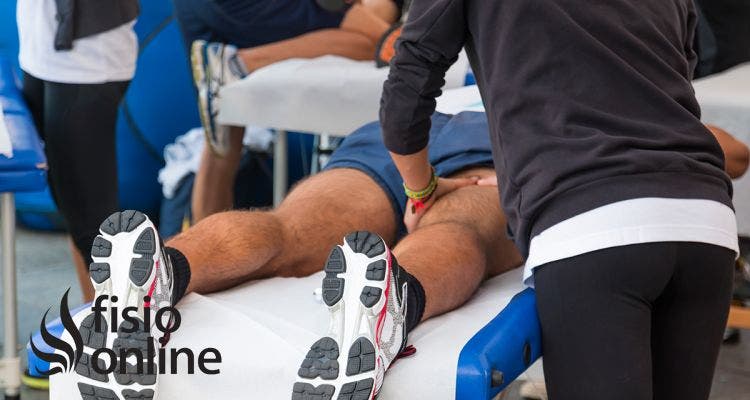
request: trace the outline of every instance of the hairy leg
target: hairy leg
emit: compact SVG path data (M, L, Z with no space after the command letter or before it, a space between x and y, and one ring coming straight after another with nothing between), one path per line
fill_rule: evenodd
M396 238L396 218L388 197L378 185L364 173L350 169L335 169L320 173L298 184L279 207L272 211L235 211L219 213L206 218L187 231L171 240L166 244L181 251L190 262L192 277L188 290L203 293L226 289L248 280L277 276L305 276L322 269L330 248L350 232L356 230L368 230L379 234L391 245Z
M192 202L191 206L193 221L197 222L212 214L232 208L233 204L235 179L242 155L242 141L244 134L244 128L238 127L232 127L230 131L230 143L228 153L222 157L218 156L211 151L208 145L204 146L200 167L196 175L192 193Z
M403 239L393 250L400 265L419 280L425 290L426 302L423 320L452 310L460 306L470 298L484 279L503 273L520 265L523 260L512 242L507 239L505 232L505 218L501 210L497 187L468 186L457 190L439 199L422 218L416 230ZM454 176L459 177L475 176L486 177L495 174L491 169L484 168L465 171Z

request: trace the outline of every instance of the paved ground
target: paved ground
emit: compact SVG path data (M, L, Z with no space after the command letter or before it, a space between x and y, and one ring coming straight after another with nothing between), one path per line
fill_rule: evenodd
M67 288L71 288L70 301L72 306L81 297L69 259L69 253L67 241L63 235L33 232L20 229L17 242L19 301L19 331L20 339L19 350L25 346L29 333L38 328L41 316L47 308L52 307L51 316L56 316L60 298ZM723 346L720 357L711 398L713 400L733 400L750 399L750 331L743 331L740 344ZM47 393L25 389L22 398L26 400L44 400L48 398ZM518 394L518 385L514 384L502 398L509 400L516 400L520 398ZM0 329L0 341L4 340Z

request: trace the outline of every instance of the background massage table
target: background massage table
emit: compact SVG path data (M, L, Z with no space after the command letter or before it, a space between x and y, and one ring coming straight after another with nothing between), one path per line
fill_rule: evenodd
M745 144L750 145L750 63L748 63L717 75L694 82L697 97L701 106L703 122L721 127ZM438 111L445 113L452 114L465 110L474 111L485 111L477 86L473 85L449 91L438 99ZM733 182L734 190L734 202L738 223L738 231L740 236L750 236L750 173L746 173L743 177Z
M325 135L321 139L322 146L327 146L328 135L337 136L346 136L364 124L377 120L383 83L389 72L388 68L376 68L373 62L352 60L335 56L326 56L310 60L295 59L282 62L260 69L239 82L229 85L223 89L218 120L222 124L240 126L252 125L277 130L277 135L274 150L274 204L278 205L285 195L287 186L287 152L286 131L294 131ZM464 86L468 66L467 56L463 53L446 75L446 89Z
M310 345L327 332L328 314L325 306L312 294L321 284L322 272L306 278L277 278L252 282L230 290L207 296L190 294L180 304L182 325L169 342L169 348L190 348L196 353L207 347L218 348L222 356L221 372L217 375L186 374L184 361L179 367L182 374L160 376L159 399L201 400L208 399L288 399L300 364ZM523 288L521 283L522 267L484 282L475 296L461 309L430 320L419 326L410 336L410 342L418 350L414 356L397 361L388 372L380 400L442 399L489 399L539 356L538 330L534 313L533 294L525 292L495 320L491 319ZM79 397L73 374L53 375L50 382L50 400L67 400ZM491 320L489 326L474 337L476 332ZM504 329L499 335L496 329L504 325Z
M40 141L29 111L16 84L10 60L0 55L0 206L1 236L3 316L4 332L3 357L0 361L0 383L4 387L6 399L17 399L19 394L21 369L18 354L15 246L15 217L14 192L42 191L46 184L46 162Z

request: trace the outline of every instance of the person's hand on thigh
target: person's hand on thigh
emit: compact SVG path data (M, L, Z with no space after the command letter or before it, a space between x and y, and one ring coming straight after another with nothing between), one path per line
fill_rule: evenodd
M426 201L422 202L417 202L412 199L407 200L404 216L404 223L409 233L413 232L416 228L421 218L434 203L441 197L460 188L477 184L480 179L479 177L470 177L468 178L439 178L436 189L432 196Z

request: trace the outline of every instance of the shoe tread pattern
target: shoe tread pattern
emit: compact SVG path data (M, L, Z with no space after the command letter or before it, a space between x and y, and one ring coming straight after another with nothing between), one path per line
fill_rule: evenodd
M332 306L338 302L343 297L344 293L345 280L343 278L339 278L338 275L346 272L347 267L345 258L342 250L339 246L335 246L330 253L325 265L324 270L326 275L323 280L322 287L322 297L324 301L328 306Z
M325 385L315 386L311 384L298 382L293 385L292 400L331 400L335 393L335 387L331 385Z
M148 342L151 338L150 334L144 331L143 327L144 322L137 318L135 324L130 321L123 321L118 328L118 336L114 341L112 349L119 357L121 350L128 352L128 358L136 349L140 351L143 356L143 370L138 373L136 365L126 363L124 374L120 373L120 366L116 369L114 373L116 381L122 385L128 385L133 383L137 383L143 385L152 385L156 383L156 365L147 361L148 347ZM148 363L152 367L149 372Z
M387 264L386 260L378 260L371 263L367 266L366 279L374 281L382 281L385 279L387 268Z
M78 383L79 392L80 392L82 400L120 400L116 393L109 389L96 387L94 386L82 383Z
M128 389L122 391L123 396L125 400L153 400L154 396L154 391L149 389L138 391Z
M98 373L94 369L92 364L93 358L88 355L89 354L83 353L75 369L77 374L91 379L97 381L107 383L109 379L107 375ZM101 371L107 368L105 361L99 357L98 362L98 366Z
M359 231L350 234L345 237L345 239L351 249L358 253L364 254L370 258L378 256L385 252L385 244L379 236L369 232L363 231Z
M146 220L146 216L142 213L134 210L128 210L120 212L116 212L109 216L100 226L100 230L112 236L122 232L130 232Z
M348 358L346 373L347 376L351 376L374 370L376 365L375 349L371 341L363 337L361 337L354 342L350 348Z
M369 400L373 387L374 383L374 379L370 378L368 379L362 380L355 382L351 382L346 384L342 386L341 391L338 397L338 400Z
M155 233L153 228L149 227L142 232L134 244L133 253L141 255L141 258L132 258L130 269L130 278L133 283L138 286L143 286L151 275L152 269L154 264L153 257L156 251Z
M91 256L94 257L110 257L112 248L112 243L101 236L97 236L94 240L92 245Z
M90 276L96 283L101 284L106 280L110 278L110 265L107 263L92 262L89 267L89 272Z
M92 313L83 319L79 327L79 331L82 337L84 345L94 349L102 348L105 346L108 332L108 324L106 319L100 315L99 322L99 329L96 329L96 313Z
M336 341L328 336L319 340L312 345L298 372L298 376L308 379L314 379L319 377L325 380L332 380L338 378L339 372L339 365L338 361L339 353L339 347Z
M382 289L369 286L365 286L362 291L360 295L360 301L365 307L370 308L377 304L381 297L382 293Z

